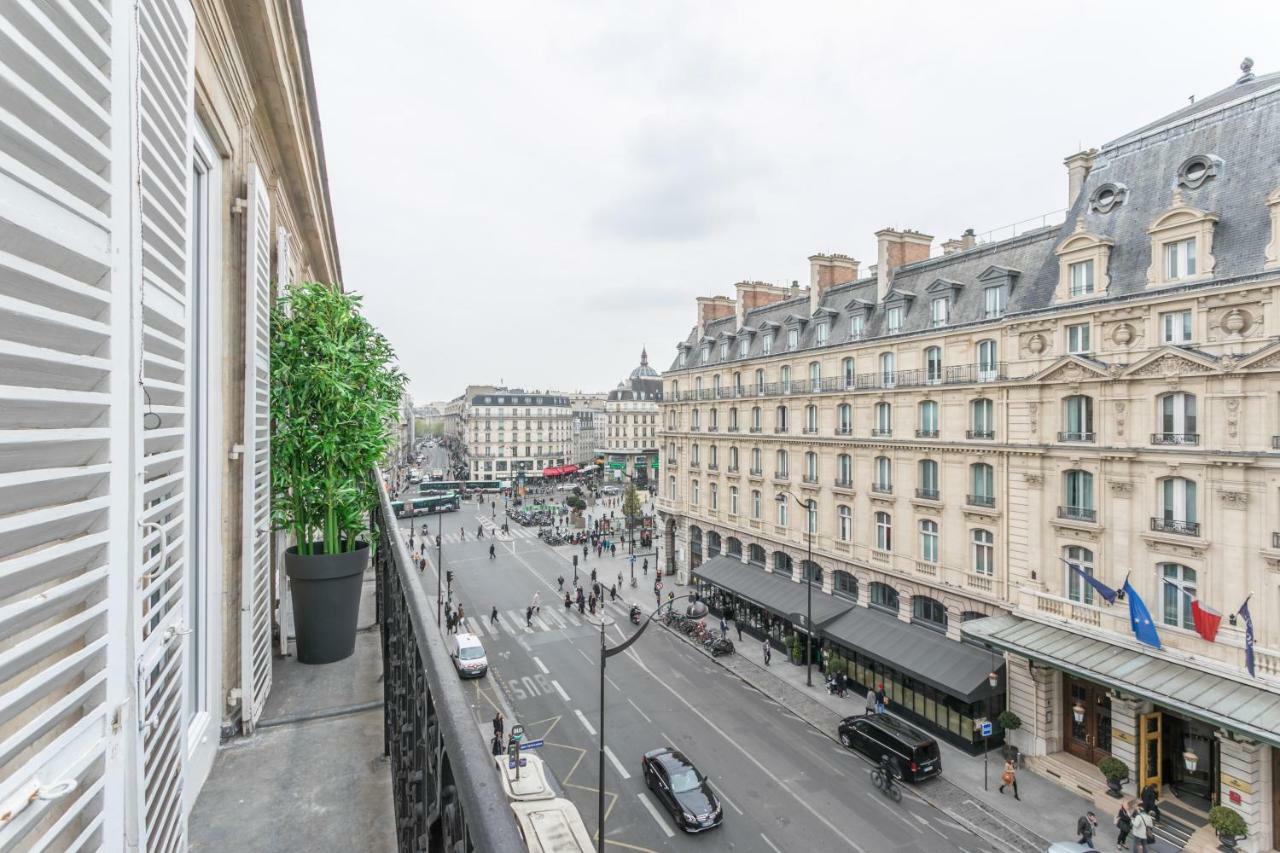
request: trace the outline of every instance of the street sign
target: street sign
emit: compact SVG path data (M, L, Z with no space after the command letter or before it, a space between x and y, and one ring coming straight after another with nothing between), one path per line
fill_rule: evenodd
M655 584L655 589L660 591L663 587L663 585L661 581L656 581Z
M518 746L520 750L527 750L542 747L544 743L543 738L522 743Z
M508 769L517 769L517 762L513 759L508 761ZM523 757L519 759L518 766L523 767L527 766L527 759Z
M518 742L523 739L524 731L523 725L519 724L513 724L511 731L511 740Z
M992 735L993 726L990 721L984 721L981 726L981 733L983 737L988 737Z

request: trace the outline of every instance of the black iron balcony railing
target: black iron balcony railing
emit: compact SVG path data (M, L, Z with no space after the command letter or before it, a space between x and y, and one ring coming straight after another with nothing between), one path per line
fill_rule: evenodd
M845 426L841 427L836 427L835 434L839 436L846 436L851 435L853 431L851 426Z
M851 478L837 478L833 484L836 488L847 489L852 489L853 486Z
M968 505L975 506L986 507L990 508L995 506L995 499L993 495L977 494L968 494L966 497Z
M1199 522L1168 519L1161 517L1150 517L1150 530L1155 531L1191 536L1198 536L1200 532L1200 526Z
M1158 432L1151 434L1151 443L1154 445L1171 445L1178 446L1182 445L1195 446L1199 444L1199 433L1186 433Z
M1007 364L1003 362L945 365L941 370L925 368L897 371L879 371L848 377L841 375L814 380L802 379L746 385L734 389L722 388L718 392L711 389L683 391L671 399L678 401L721 399L735 397L761 397L885 388L915 387L929 385L955 385L1003 381L1008 379Z
M936 429L919 429L915 430L915 436L918 438L937 438L940 432Z
M995 434L993 430L971 429L966 431L966 438L973 440L989 440L994 438Z
M917 488L915 492L917 498L932 501L938 501L940 497L939 489Z
M892 437L892 428L873 428L871 431L871 436L877 438Z
M1057 513L1058 517L1062 519L1092 522L1096 522L1096 510L1092 508L1059 505Z
M763 472L762 468L751 468L749 471L749 475L755 477L763 477Z
M1095 433L1091 432L1078 432L1067 431L1058 433L1058 442L1095 442Z
M522 850L526 848L506 798L496 778L492 756L477 730L469 702L457 678L431 604L400 535L385 489L380 488L380 503L372 514L372 527L379 532L379 545L375 552L377 620L382 640L384 699L384 753L389 759L399 853L433 850Z
M802 429L803 434L810 435L818 433L818 428L815 426L807 426Z
M873 483L870 490L875 493L886 494L892 494L892 484Z

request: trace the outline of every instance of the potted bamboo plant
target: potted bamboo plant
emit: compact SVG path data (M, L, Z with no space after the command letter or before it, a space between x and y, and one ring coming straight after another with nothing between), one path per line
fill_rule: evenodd
M273 525L292 534L293 544L285 553L286 570L290 579L299 661L315 665L343 659L353 653L363 574L369 562L369 516L379 497L373 471L385 458L396 436L392 427L407 378L394 365L394 353L385 338L360 313L360 297L320 283L292 284L271 312L271 380Z

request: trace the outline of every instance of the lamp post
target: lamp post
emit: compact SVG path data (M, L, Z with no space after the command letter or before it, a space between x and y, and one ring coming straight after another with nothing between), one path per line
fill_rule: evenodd
M438 551L437 566L437 624L440 626L442 615L441 579L444 571L442 560L442 528L443 510L437 514L438 519L437 546Z
M991 700L988 696L988 719L987 724L983 726L984 748L984 791L988 790L989 742L988 732L990 723ZM992 666L987 678L990 689L994 691L998 684L999 676L996 670L995 657L994 651L988 647L991 652Z
M805 577L807 606L806 619L806 686L812 686L811 672L812 656L812 583L811 577ZM814 520L811 515L809 504L802 501L787 489L777 495L775 499L778 503L784 504L788 495L805 510L805 525L807 533L807 551L806 568L812 567L812 548Z
M703 618L709 610L694 592L672 598L664 605L659 605L640 626L634 634L617 646L611 648L606 645L605 630L608 623L602 613L600 622L599 735L598 758L598 841L599 849L603 850L605 835L605 675L606 659L624 651L637 641L652 621L662 610L663 606L672 609L676 600L694 599L689 615L694 618Z

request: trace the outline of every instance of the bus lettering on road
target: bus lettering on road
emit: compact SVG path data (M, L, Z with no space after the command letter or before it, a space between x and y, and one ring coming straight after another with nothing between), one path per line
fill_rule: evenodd
M554 688L546 675L539 673L533 675L510 679L507 683L510 693L518 700L537 697L554 692Z

